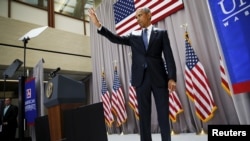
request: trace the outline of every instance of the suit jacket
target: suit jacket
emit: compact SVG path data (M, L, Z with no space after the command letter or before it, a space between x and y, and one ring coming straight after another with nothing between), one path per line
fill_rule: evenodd
M4 122L8 122L7 126L11 128L17 128L17 120L18 110L17 106L11 105L10 106L6 112L5 115L3 115L4 111L4 107L2 108L1 113L1 117L2 119L1 124Z
M98 32L100 34L104 36L112 42L114 43L126 45L131 46L132 54L132 68L131 66L132 72L132 85L136 87L140 86L143 80L144 73L145 69L145 63L147 68L151 75L151 81L155 86L160 87L166 87L169 79L176 81L176 68L174 59L167 32L168 31L153 27L151 32L150 39L148 44L148 48L146 51L144 44L142 36L142 31L140 30L131 32L128 36L120 36L113 33L103 26ZM167 69L167 74L164 64L166 61ZM164 61L163 57L164 55L165 61Z

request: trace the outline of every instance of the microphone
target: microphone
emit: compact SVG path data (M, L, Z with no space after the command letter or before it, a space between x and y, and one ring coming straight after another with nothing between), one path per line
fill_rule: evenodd
M48 75L52 78L53 78L57 75L55 74L61 70L59 66L55 71L53 71Z

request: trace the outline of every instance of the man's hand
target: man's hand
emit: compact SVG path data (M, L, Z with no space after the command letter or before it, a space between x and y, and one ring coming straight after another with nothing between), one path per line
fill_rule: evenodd
M97 28L100 28L101 27L101 23L99 21L95 11L93 8L89 8L91 9L88 9L88 14L90 18L90 19Z
M176 89L176 82L174 80L170 79L168 82L168 86L169 92L175 91Z

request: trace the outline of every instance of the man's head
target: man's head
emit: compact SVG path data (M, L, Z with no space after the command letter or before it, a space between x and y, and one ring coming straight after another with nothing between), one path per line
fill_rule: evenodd
M150 9L146 7L140 7L142 8L138 8L136 11L136 17L138 24L142 27L140 28L145 28L149 26L151 23L151 17L152 15Z
M11 98L5 98L4 102L6 106L11 104Z

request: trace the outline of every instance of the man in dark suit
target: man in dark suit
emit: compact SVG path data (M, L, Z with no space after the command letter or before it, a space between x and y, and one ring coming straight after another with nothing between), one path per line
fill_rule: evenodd
M140 120L140 135L141 141L152 141L151 132L151 92L153 94L155 101L157 111L158 121L160 128L162 141L171 141L170 129L169 120L169 91L174 91L176 88L176 67L169 40L167 31L152 26L151 21L151 13L149 8L144 7L136 9L136 18L139 25L141 26L142 30L134 31L126 36L119 36L113 33L103 26L99 20L93 8L89 8L89 16L92 22L98 29L98 33L104 36L112 42L114 43L127 45L131 46L132 52L132 84L136 89L139 110ZM164 61L167 66L167 73L164 65ZM144 29L147 29L145 35Z
M0 124L2 127L2 131L0 133L0 139L4 141L15 141L15 138L17 126L17 120L18 110L17 106L11 104L11 99L9 98L5 98L4 103L4 105L1 110L0 117L1 117Z

